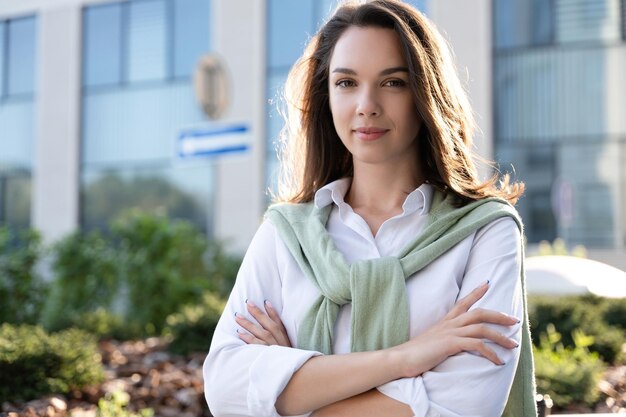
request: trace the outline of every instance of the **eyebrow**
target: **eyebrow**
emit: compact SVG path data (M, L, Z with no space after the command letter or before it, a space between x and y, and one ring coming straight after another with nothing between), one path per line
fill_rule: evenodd
M398 72L404 72L408 73L409 72L407 67L392 67L384 70L379 73L380 76L383 76L392 74ZM356 71L353 70L348 68L338 67L331 72L336 73L341 73L349 75L357 75Z

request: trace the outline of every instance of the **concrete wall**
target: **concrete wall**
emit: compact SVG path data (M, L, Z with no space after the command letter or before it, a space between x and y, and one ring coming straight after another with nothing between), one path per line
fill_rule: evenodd
M216 171L215 232L218 238L225 239L231 249L238 252L244 252L260 223L264 207L263 197L265 156L265 55L265 16L266 2L261 0L213 0L214 8L214 49L223 59L230 74L232 92L230 108L224 119L244 121L251 127L253 142L250 153L241 158L225 159L218 162Z
M475 115L478 128L474 141L477 153L483 157L491 160L494 156L493 143L492 86L492 31L491 0L430 0L428 10L429 16L443 35L448 41L452 48L460 77L468 92ZM483 177L491 172L485 167L481 167L480 172Z

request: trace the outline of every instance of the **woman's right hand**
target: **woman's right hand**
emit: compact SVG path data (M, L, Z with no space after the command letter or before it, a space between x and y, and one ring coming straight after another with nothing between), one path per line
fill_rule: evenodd
M463 298L457 302L444 319L426 331L405 343L388 349L398 367L398 372L405 377L414 377L432 369L449 357L465 351L474 351L497 365L504 365L504 363L491 348L487 346L484 339L488 340L508 349L519 347L517 342L490 328L487 324L494 324L506 326L512 326L519 323L518 319L503 313L479 308L469 311L472 306L485 295L489 287L488 281Z
M238 325L239 325L248 332L237 330L239 338L248 344L255 344L271 346L276 345L287 347L291 346L287 332L278 313L269 301L265 299L264 306L264 311L262 310L249 300L245 300L247 312L257 321L255 323L249 320L244 316L235 312L235 319Z

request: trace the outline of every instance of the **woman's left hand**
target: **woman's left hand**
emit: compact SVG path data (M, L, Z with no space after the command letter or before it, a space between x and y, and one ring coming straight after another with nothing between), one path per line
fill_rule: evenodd
M248 344L275 345L292 347L285 328L278 314L269 301L264 302L264 311L258 307L249 300L246 300L246 307L249 314L255 319L257 323L252 322L242 315L238 313L235 314L235 321L248 332L237 329L239 338Z

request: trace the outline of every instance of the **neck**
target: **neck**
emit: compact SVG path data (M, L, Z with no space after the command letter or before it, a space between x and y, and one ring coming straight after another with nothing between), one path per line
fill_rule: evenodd
M354 174L351 186L344 200L355 210L364 209L382 213L388 213L401 211L402 206L407 196L424 182L419 168L413 163L406 166L392 165L366 164L355 161L354 168Z

